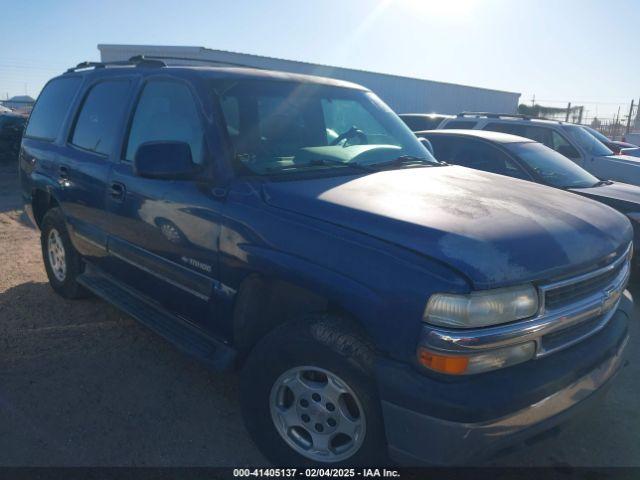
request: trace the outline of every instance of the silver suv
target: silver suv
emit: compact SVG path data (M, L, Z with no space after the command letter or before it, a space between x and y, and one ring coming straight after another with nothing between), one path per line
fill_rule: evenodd
M537 119L521 115L511 114L499 114L479 112L464 112L459 114L454 118L446 119L439 125L437 129L473 129L486 130L506 133L528 138L540 142L567 157L600 179L610 179L631 184L640 185L640 160L635 157L624 155L617 155L593 136L585 129L579 125L551 120Z

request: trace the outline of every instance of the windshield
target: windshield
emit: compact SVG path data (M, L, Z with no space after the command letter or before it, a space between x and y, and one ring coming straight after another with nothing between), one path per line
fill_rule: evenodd
M590 127L585 126L581 127L601 142L606 145L606 143L612 141L609 139L604 135L600 132Z
M590 154L597 156L615 155L612 151L586 130L582 127L577 125L563 125L563 128L576 143L583 149Z
M529 142L525 143L511 143L504 145L522 161L528 165L541 179L545 184L556 187L563 188L582 188L591 187L597 185L599 180L595 177L566 157L539 143L535 142Z
M369 170L377 165L401 169L402 163L394 164L394 160L408 158L418 161L411 166L439 164L409 129L383 102L370 92L308 83L293 83L276 81L234 80L215 83L214 87L220 104L236 160L245 174L269 175L294 172L339 169L351 174L354 169Z

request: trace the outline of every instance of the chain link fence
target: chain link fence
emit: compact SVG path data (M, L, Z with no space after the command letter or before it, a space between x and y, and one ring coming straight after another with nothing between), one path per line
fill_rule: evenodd
M522 104L519 108L519 113L539 118L562 121L590 126L613 140L623 140L626 136L631 136L635 138L640 137L640 112L639 105L640 101L634 99L626 107L620 106L617 113L613 115L600 116L596 115L589 116L590 111L586 109L584 105L573 105L568 102L566 107L545 106L537 104L531 105Z

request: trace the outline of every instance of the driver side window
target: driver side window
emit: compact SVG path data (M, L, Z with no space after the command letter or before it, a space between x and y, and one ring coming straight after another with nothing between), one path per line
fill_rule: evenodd
M575 147L568 142L565 138L555 131L552 131L552 143L551 148L557 152L573 160L580 159L580 154Z
M528 180L530 180L529 175L518 165L511 160L508 155L497 148L493 146L480 141L464 139L458 139L456 148L451 159L451 163L492 173Z
M138 103L131 126L126 151L126 160L133 161L138 147L145 142L158 141L181 141L189 144L193 162L200 165L203 161L203 153L204 131L199 117L194 99L188 87L184 84L167 80L153 80L145 86Z

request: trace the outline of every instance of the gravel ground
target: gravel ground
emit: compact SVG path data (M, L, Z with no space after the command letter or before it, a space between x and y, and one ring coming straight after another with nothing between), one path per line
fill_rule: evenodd
M179 352L169 344L108 304L96 299L66 301L55 295L48 285L42 263L38 235L20 209L15 167L0 167L0 466L237 466L267 463L249 440L240 417L236 376L212 373ZM637 408L640 395L640 340L637 317L632 324L632 339L626 352L629 365L622 371L601 408L563 430L558 436L494 461L492 465L537 466L555 465L598 466L640 465L640 415ZM640 288L635 286L631 289L637 296Z

